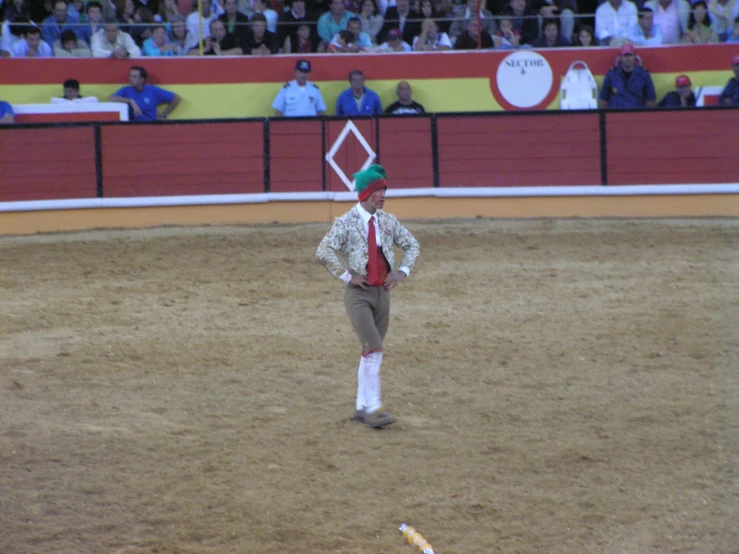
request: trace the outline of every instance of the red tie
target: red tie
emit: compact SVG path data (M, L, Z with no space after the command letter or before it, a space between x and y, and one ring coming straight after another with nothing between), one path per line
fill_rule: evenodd
M378 285L378 266L377 253L376 234L374 222L374 216L371 216L369 220L368 239L369 258L368 267L368 281L370 285Z

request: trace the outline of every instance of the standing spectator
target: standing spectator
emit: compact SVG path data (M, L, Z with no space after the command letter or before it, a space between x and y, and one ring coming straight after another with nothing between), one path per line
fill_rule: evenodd
M125 59L131 57L141 57L141 51L133 39L129 34L119 30L118 23L114 21L109 21L104 24L102 29L98 30L93 36L91 42L91 48L93 57L100 58L110 57L118 59Z
M626 39L633 44L643 46L657 46L662 45L663 41L661 27L655 23L652 8L645 7L639 10L638 19L638 23L630 28L626 34Z
M578 30L576 34L575 40L573 42L573 46L586 47L590 47L597 46L597 42L595 38L595 33L593 28L589 25L581 25Z
M188 15L186 21L187 28L193 40L195 41L194 44L188 45L188 50L199 43L201 39L205 39L209 36L210 22L218 17L218 15L212 11L211 4L208 0L202 3L202 16L196 11ZM202 37L199 36L202 31Z
M467 0L465 4L455 6L454 17L454 21L448 30L449 38L454 39L463 33L467 22L473 19L477 21L478 12L476 10L478 0ZM482 9L483 2L479 11L479 15L482 22L482 29L491 35L496 32L495 22L492 13L486 9ZM422 5L424 2L430 2L430 0L422 0ZM425 18L429 18L422 12Z
M322 41L314 31L315 25L305 22L297 24L297 34L294 35L286 34L283 46L283 53L289 54L294 53L306 54L309 53L322 53L326 51Z
M5 101L0 101L0 125L7 124L15 124L15 115L11 105Z
M735 76L729 80L726 86L720 95L719 100L722 105L728 105L739 106L739 54L733 56L732 61L732 68Z
M26 38L18 41L11 46L11 51L14 57L54 57L51 46L41 39L41 30L36 27L31 27L26 30Z
M244 53L259 56L276 54L279 48L276 35L267 30L267 24L265 15L260 13L255 13L250 20L251 32L244 46Z
M684 34L681 42L685 44L701 44L718 43L718 36L713 26L706 2L703 0L698 0L693 5L688 24L688 27Z
M311 63L306 60L300 60L296 63L295 74L295 79L284 85L277 95L272 104L276 117L306 117L323 115L327 109L318 86L308 80L311 70Z
M349 73L348 79L351 86L337 97L336 106L336 114L342 116L366 115L381 114L382 110L380 99L378 95L373 91L365 87L365 78L362 70L355 70Z
M176 94L156 86L146 84L147 72L143 67L133 66L129 73L129 86L123 87L109 97L108 101L128 104L134 121L154 121L158 119L166 119L178 105L181 101L180 97ZM157 107L164 104L168 105L163 112L157 116Z
M361 344L361 357L358 372L358 387L353 421L361 422L372 428L380 428L395 422L395 418L382 409L380 370L383 358L383 341L388 328L390 312L390 291L410 274L419 252L418 242L408 230L393 216L383 211L388 178L383 167L373 163L368 169L354 174L359 203L344 215L337 219L318 247L316 257L332 275L346 283L344 301L347 313ZM404 253L398 270L394 271L394 244L402 249Z
M143 55L153 57L161 57L178 56L182 55L179 45L175 42L170 41L166 29L165 25L160 23L154 25L151 29L151 37L145 40L143 44Z
M344 0L331 0L330 10L319 17L317 26L319 35L325 44L329 44L334 36L341 31L346 29L349 19L356 16L355 14L346 10L344 4Z
M544 20L542 24L543 31L541 36L532 43L532 47L537 48L544 48L567 47L571 46L569 40L563 37L560 32L559 20L554 18Z
M449 36L445 33L440 33L437 25L432 19L427 19L422 22L420 35L414 38L412 45L413 50L418 51L435 51L450 50L452 46Z
M728 42L732 29L735 24L736 17L739 17L739 0L708 0L708 8L710 13L720 40Z
M203 55L230 56L241 55L244 53L241 43L233 34L227 33L224 23L221 20L217 19L210 22L210 36L204 39L202 48ZM188 55L199 55L199 47L189 50Z
M732 31L727 34L726 41L728 43L735 43L739 42L739 16L737 16L734 21L733 31Z
M270 33L277 34L277 28L278 14L266 5L265 0L252 0L252 12L251 19L256 14L263 14L267 23L267 29Z
M390 30L387 35L387 41L382 44L378 47L378 52L408 52L412 51L410 44L404 42L402 32L396 28Z
M539 34L538 14L527 4L527 0L510 0L509 4L501 10L501 15L505 16L509 16L512 20L514 28L518 33L520 37L520 44L531 44L535 41Z
M55 41L53 48L54 56L58 58L84 58L91 57L91 50L84 41L78 40L74 32L74 31L68 29L62 32L59 40Z
M80 22L78 20L74 20L69 17L67 3L63 0L58 0L54 3L53 14L44 20L42 25L43 31L43 40L49 45L53 44L55 40L59 39L62 31L68 28L71 28L72 24Z
M473 17L467 21L465 31L460 35L457 38L454 45L454 50L472 50L477 49L478 43L478 36L479 26L477 18ZM494 44L492 36L487 31L483 29L480 34L481 39L480 44L482 49L494 48Z
M667 45L680 43L683 34L687 29L691 8L687 0L649 0L643 5L653 10L654 18L654 22L661 28L662 34L663 44Z
M635 5L628 0L608 0L599 6L595 13L595 29L596 37L602 44L610 44L615 40L620 39L624 39L629 28L637 24L637 9Z
M85 10L87 17L86 16L87 21L75 27L75 32L78 38L84 41L88 46L91 45L91 39L93 34L102 28L103 15L102 4L96 0L91 0L87 5Z
M373 44L377 45L377 38L384 23L384 18L379 12L376 5L375 0L363 0L359 14L358 13L361 23L362 32L363 32L368 34Z
M493 37L494 43L496 48L509 49L514 49L519 47L521 43L521 36L519 30L515 27L513 16L504 16L499 19L499 29Z
M385 114L397 115L414 114L421 114L425 113L424 107L419 103L412 100L412 90L410 84L406 81L400 81L397 85L396 89L397 101L389 105L385 110Z
M397 28L401 30L403 41L409 44L413 42L414 37L418 35L420 31L420 13L411 9L409 0L397 0L396 6L388 7L384 17L384 24L378 36L378 41L382 42L386 40L390 29Z
M223 22L227 32L235 37L241 43L245 42L248 38L249 32L249 21L248 17L237 10L237 0L225 0L224 5L225 13L219 16L219 20Z
M684 107L694 107L696 104L696 98L691 89L691 81L687 75L681 75L676 78L675 84L676 90L667 93L657 105L659 107L665 108Z
M653 82L649 73L637 63L634 46L629 43L625 43L621 46L618 66L611 69L606 75L602 85L597 107L614 109L654 107L656 103L656 94Z

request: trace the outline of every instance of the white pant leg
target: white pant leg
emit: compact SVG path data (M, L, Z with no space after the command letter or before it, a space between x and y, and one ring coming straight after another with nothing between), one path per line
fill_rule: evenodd
M383 351L371 353L364 357L365 389L366 412L371 413L378 410L382 407L381 393L380 370L382 361Z
M366 396L366 384L365 357L361 356L358 370L356 406L356 410L363 411L367 405Z

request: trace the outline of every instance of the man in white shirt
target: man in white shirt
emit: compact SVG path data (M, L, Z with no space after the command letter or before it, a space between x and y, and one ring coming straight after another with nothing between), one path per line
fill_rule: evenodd
M638 19L638 24L628 30L626 38L633 44L643 46L658 46L663 44L662 31L660 27L654 23L653 11L649 7L645 7L639 10Z
M13 57L53 57L53 53L50 45L49 45L41 39L41 30L37 27L30 27L26 32L26 38L19 40L12 45L11 52Z
M691 7L687 0L650 0L643 5L652 9L654 13L654 23L659 26L662 32L662 38L663 44L676 44L680 43L682 35L687 28Z
M102 28L93 34L91 41L92 56L95 58L103 58L110 57L118 59L126 59L130 57L141 57L141 51L133 39L130 34L119 30L117 21L107 21Z
M624 39L629 28L638 23L637 18L637 10L636 5L628 0L608 0L599 6L595 13L595 29L596 39L604 44L609 44L616 39Z
M198 45L200 41L199 38L202 29L202 40L210 36L210 23L219 16L211 9L211 3L206 1L202 3L202 16L196 11L188 15L186 19L186 26L189 33L191 44L186 44L186 51Z

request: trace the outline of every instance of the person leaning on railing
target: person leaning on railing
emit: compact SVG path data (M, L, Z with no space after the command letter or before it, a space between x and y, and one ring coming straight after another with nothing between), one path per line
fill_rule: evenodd
M131 36L127 33L119 29L118 23L114 20L107 20L102 29L98 30L93 36L91 42L91 48L93 57L98 58L104 58L111 57L119 59L133 58L141 56L141 51Z

